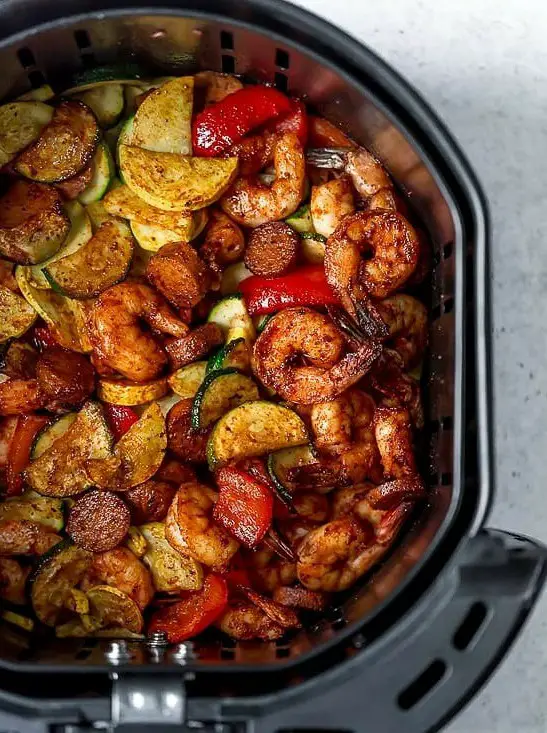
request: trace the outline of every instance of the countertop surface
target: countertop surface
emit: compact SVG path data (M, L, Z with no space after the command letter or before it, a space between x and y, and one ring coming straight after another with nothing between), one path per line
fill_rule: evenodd
M369 45L411 82L434 107L461 144L481 180L490 201L493 225L492 248L493 280L493 330L495 369L497 494L489 525L531 535L547 542L547 494L545 486L547 451L547 318L547 248L544 243L547 226L547 46L545 42L547 6L539 0L386 0L377 3L337 2L330 0L297 0L300 4L333 22ZM544 733L547 729L547 594L544 594L519 640L487 686L447 729L451 733Z

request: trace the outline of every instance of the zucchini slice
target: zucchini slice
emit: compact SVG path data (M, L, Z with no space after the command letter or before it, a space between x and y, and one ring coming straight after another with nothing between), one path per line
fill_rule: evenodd
M184 156L173 153L155 152L122 143L119 147L120 157L120 168L125 181L131 190L150 205L166 211L190 211L206 207L221 197L234 180L238 169L238 158L204 158Z
M315 231L313 225L310 208L310 204L304 204L291 215L285 219L286 223L288 224L299 233L312 233Z
M283 449L270 454L267 461L268 472L277 491L281 499L290 506L292 505L292 494L297 490L297 486L289 480L288 473L292 468L313 463L317 463L317 458L310 445L305 445L292 448Z
M76 252L91 239L93 233L90 219L86 211L79 202L75 201L65 202L64 208L70 220L70 230L60 249L54 255L38 265L34 265L31 269L31 282L33 286L42 289L50 289L50 284L43 272L43 268L59 260Z
M242 372L249 372L251 361L251 355L248 343L244 338L236 338L222 346L219 350L212 354L207 363L207 373L232 367L237 369Z
M99 629L105 629L113 627L124 629L133 633L139 633L145 624L138 605L128 596L117 588L109 586L96 586L89 589L87 593L91 617L99 620Z
M272 319L275 314L270 313L263 315L257 317L256 326L256 331L259 335L265 328L268 322Z
M301 236L301 252L304 258L309 262L313 264L320 264L324 262L326 237L320 234L314 233L303 233Z
M258 387L252 379L232 368L215 371L206 376L194 399L191 412L192 428L197 429L205 429L229 411L247 402L255 401L259 399Z
M69 94L74 92L96 87L102 84L107 85L115 82L121 84L131 84L139 83L144 75L143 70L138 64L131 62L126 63L98 66L80 71L73 76L70 88L64 94Z
M168 377L168 382L173 392L183 399L193 398L204 380L207 368L207 362L203 361L197 361L181 368Z
M223 296L238 293L240 282L254 275L252 272L246 268L244 262L238 262L226 267L222 275L220 288L220 292Z
M143 525L139 528L146 541L147 548L142 560L150 570L156 591L171 593L186 591L199 590L203 583L203 571L200 563L188 556L178 552L170 545L165 536L165 524L158 522L154 522Z
M27 101L47 102L51 100L55 97L55 93L50 85L45 84L37 88L32 89L16 98L16 102Z
M38 434L34 440L32 447L30 456L31 460L37 459L44 453L60 438L65 434L72 425L77 417L77 413L68 413L57 420L52 424L44 427Z
M306 428L300 417L290 409L281 405L265 401L257 401L243 404L224 415L216 424L209 439L207 447L207 457L210 469L214 470L231 461L237 461L245 458L264 455L280 449L306 444L310 441Z
M0 504L0 521L27 521L39 523L57 532L62 531L64 524L64 518L63 503L60 499L45 497L29 492L30 494L7 500Z
M77 100L63 101L56 109L52 119L42 131L38 139L18 156L15 165L17 172L27 178L44 183L51 183L64 181L76 175L90 163L99 141L100 133L97 121L90 108Z
M41 622L49 626L54 626L64 618L69 619L74 613L68 610L67 605L70 609L72 598L72 592L91 565L93 557L92 553L80 548L68 540L60 542L39 558L37 565L27 581L33 608L36 615Z
M37 314L24 298L5 287L0 285L0 343L4 343L11 338L17 338L26 332L34 322Z
M256 336L255 328L252 320L249 315L242 295L238 293L227 296L219 301L210 311L207 321L218 325L224 333L228 342L240 338L242 338L249 342L253 341Z
M52 291L37 288L31 283L30 268L18 267L15 272L15 277L24 298L51 328L58 343L68 349L82 353L89 353L92 349L87 330L87 317L86 306Z
M194 212L190 219L187 233L183 235L179 229L178 231L162 228L155 225L145 224L138 221L131 221L130 225L133 235L141 247L146 250L155 252L159 250L165 245L175 242L186 241L190 241L198 236L203 230L207 222L208 217L206 209L202 209Z
M31 265L45 261L57 252L68 233L70 228L69 219L63 208L61 196L58 192L50 187L23 181L15 181L4 196L0 200L0 254L8 260L25 265Z
M98 383L97 388L97 397L104 402L126 406L132 406L144 404L161 398L167 394L169 388L166 377L164 377L145 383L136 383L123 379L113 379L101 378Z
M102 460L112 455L113 438L104 418L101 407L96 403L88 402L78 414L72 425L63 436L59 438L38 458L31 462L24 474L30 486L39 493L46 496L63 497L76 495L93 485L88 476L85 467L87 461Z
M0 168L11 161L23 150L39 137L44 127L50 123L54 114L54 108L40 101L16 101L0 107Z
M164 416L158 404L154 402L145 408L139 420L128 430L115 447L113 456L105 455L96 460L87 461L87 471L94 483L101 488L112 488L118 491L122 491L142 483L152 477L161 464L165 454L167 442Z
M85 205L101 200L106 193L112 182L115 176L115 165L111 154L107 144L103 140L98 147L92 162L92 178L89 184L83 192L78 197L80 202Z
M140 105L135 115L130 144L152 151L185 155L191 155L191 121L193 106L193 90L194 82L193 77L181 77L166 82L150 93Z
M120 169L120 147L123 144L130 144L134 121L134 114L124 121L122 121L120 130L116 140L115 153L115 161L118 169ZM123 172L120 170L119 174L122 182L125 183Z
M126 277L132 261L134 242L131 232L127 224L113 218L101 224L97 231L87 243L71 256L65 257L44 268L44 274L54 290L70 298L83 299L95 297L111 286L120 282Z
M30 617L21 613L9 610L3 610L0 614L0 616L3 620L16 626L28 632L33 632L35 623L34 620Z
M166 212L147 204L129 189L125 184L110 191L104 199L104 204L107 211L112 215L151 226L174 231L178 236L178 241L190 241L194 234L196 228L203 228L207 219L207 214L201 211L195 212ZM145 247L146 250L152 247Z
M123 86L115 81L107 84L100 84L84 91L75 93L74 96L88 106L94 113L100 126L104 129L112 127L118 122L122 115L125 107L125 102Z

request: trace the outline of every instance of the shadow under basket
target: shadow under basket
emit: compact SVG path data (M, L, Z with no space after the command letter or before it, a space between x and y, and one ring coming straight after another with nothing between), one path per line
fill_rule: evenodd
M147 642L128 642L116 647L106 640L58 640L5 626L0 627L0 730L23 730L21 718L35 731L138 730L146 726L223 731L338 732L408 733L438 729L479 689L512 643L545 580L545 548L529 539L483 528L493 489L488 281L487 210L478 183L458 147L432 112L409 86L367 48L321 20L291 5L263 0L193 0L152 8L127 0L56 0L5 0L0 7L0 98L7 100L47 82L60 93L81 70L112 64L143 69L145 75L181 74L202 69L221 70L268 83L305 98L314 109L335 122L382 160L427 228L434 252L430 297L430 345L423 378L426 397L425 460L422 468L430 496L387 559L325 615L281 643L237 643L213 634L182 648L155 647Z

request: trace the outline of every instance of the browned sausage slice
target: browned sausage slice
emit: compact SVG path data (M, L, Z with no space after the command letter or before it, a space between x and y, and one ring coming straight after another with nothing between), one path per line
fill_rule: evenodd
M11 379L0 384L0 415L6 416L11 415L27 414L44 407L45 397L36 379Z
M133 524L139 525L148 522L156 522L164 519L177 489L173 484L162 481L157 481L151 479L125 492L124 497L130 507Z
M71 537L75 544L89 551L96 552L102 552L112 549L121 543L127 534L130 524L130 511L126 504L114 493L107 491L92 490L80 497L71 509L66 528L67 534Z
M296 260L300 241L298 234L287 224L280 222L273 222L263 224L253 229L250 235L244 259L246 267L257 275L268 277L281 275L293 266Z
M95 388L95 369L84 355L58 347L49 347L41 355L37 363L36 372L39 385L46 397L48 409L56 409L66 407L77 407L82 404Z
M166 421L168 448L183 460L193 463L206 462L206 448L209 431L197 431L192 428L191 421L191 415L192 399L186 399L179 402L173 406L167 415Z
M151 284L158 290L172 303L178 307L191 307L197 304L206 293L211 283L210 273L206 265L188 243L182 242L166 245L149 260L146 270L146 275Z
M321 611L326 607L328 598L326 594L319 592L312 591L302 587L291 587L281 586L276 588L273 594L274 601L285 606L296 608L300 608L313 611Z
M166 458L155 475L156 480L170 483L175 485L178 487L180 484L190 482L196 479L196 475L194 469L185 465L179 461L172 458Z
M186 336L174 339L165 344L165 348L168 354L171 365L174 369L177 369L199 359L204 356L216 346L221 345L224 341L223 335L221 330L215 323L208 323L196 328Z

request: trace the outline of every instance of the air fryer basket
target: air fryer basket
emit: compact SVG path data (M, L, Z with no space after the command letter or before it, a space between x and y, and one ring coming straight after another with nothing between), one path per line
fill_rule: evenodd
M138 0L56 0L4 0L0 8L0 99L8 99L47 81L59 92L80 69L135 61L151 73L180 73L205 68L234 72L305 96L311 105L377 154L410 199L428 229L434 249L429 360L425 375L427 456L423 466L431 500L383 565L324 619L281 644L251 643L239 644L213 639L196 646L169 650L135 642L117 651L107 641L34 639L10 628L0 628L0 723L0 729L20 729L17 715L32 721L32 730L84 730L89 726L169 724L226 731L243 730L250 720L260 730L426 731L434 729L453 714L478 688L501 658L524 621L544 581L545 549L528 539L481 529L492 493L490 418L487 217L481 190L457 147L432 113L407 84L364 47L314 16L284 3L262 0L172 1L168 7L140 7Z

